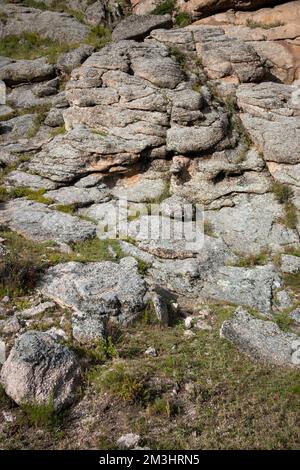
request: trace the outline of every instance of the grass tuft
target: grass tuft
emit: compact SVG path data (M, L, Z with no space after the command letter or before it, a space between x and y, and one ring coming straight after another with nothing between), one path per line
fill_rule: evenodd
M0 55L6 56L15 59L26 59L30 60L45 56L48 58L49 63L56 63L57 58L60 54L65 53L74 48L76 46L64 44L50 38L42 38L36 33L27 33L20 34L20 36L12 35L7 36L1 39L0 46Z

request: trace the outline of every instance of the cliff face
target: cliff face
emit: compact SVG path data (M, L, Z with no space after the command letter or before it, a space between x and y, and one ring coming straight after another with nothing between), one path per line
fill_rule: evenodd
M236 5L225 1L188 2L167 14L130 15L118 22L128 7L100 1L94 2L18 2L0 5L1 34L0 59L1 101L0 107L1 169L0 241L1 335L5 356L11 350L3 368L1 379L7 393L19 404L24 400L45 406L53 395L55 410L75 399L80 367L93 367L98 361L115 361L128 383L133 381L126 347L111 344L119 327L125 332L136 318L147 317L144 335L148 342L153 337L157 344L142 344L142 369L163 350L164 360L175 353L173 341L197 341L197 347L188 346L188 360L207 343L219 375L224 369L217 355L224 345L217 332L225 319L220 334L256 361L287 368L286 377L292 377L299 366L299 307L300 116L299 1L251 12L229 11L207 16ZM191 378L180 355L180 368L171 377L163 376L160 394L168 401L177 372L179 401L192 400L184 384L194 383L200 363L194 364ZM150 385L157 380L158 369L153 368L134 390L106 384L110 393L134 405L144 400L144 380ZM89 388L74 415L84 429L81 413L93 413L86 401L96 390ZM179 26L183 9L206 17L184 27ZM78 361L66 347L56 345L62 340L83 351L84 359ZM63 387L60 353L68 357L70 374ZM236 348L226 355L225 366L237 381L240 372L230 364L230 354L238 354ZM238 2L239 10L254 9L265 2ZM106 389L98 370L94 386ZM109 427L105 411L104 399L98 411ZM141 344L134 327L128 337ZM188 446L205 444L195 436ZM271 373L258 364L257 375ZM161 335L152 322L164 325ZM184 334L173 323L180 322L186 330ZM146 412L156 414L151 401ZM31 328L43 331L37 334L27 333ZM160 337L165 335L166 344L159 345ZM162 411L169 421L172 413ZM142 1L133 11L141 11ZM69 429L69 439L77 440ZM12 350L14 339L21 336ZM44 388L43 381L53 385Z

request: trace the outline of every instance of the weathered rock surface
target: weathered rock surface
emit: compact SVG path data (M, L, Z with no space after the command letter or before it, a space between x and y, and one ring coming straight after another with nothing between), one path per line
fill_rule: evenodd
M298 98L298 89L295 87L274 83L262 83L253 87L246 85L240 86L237 92L238 105L242 111L241 118L246 129L266 160L279 163L295 164L299 163L300 144L300 101Z
M78 362L75 355L66 347L54 341L51 336L46 333L35 331L28 331L21 336L16 340L15 345L11 351L1 370L1 381L7 394L19 405L28 404L42 404L46 405L52 402L55 408L60 408L65 406L71 404L75 397L76 387L78 385L80 377L80 370Z
M229 340L238 346L241 350L255 359L263 362L283 366L300 366L300 340L298 336L294 334L282 332L276 324L270 321L265 321L254 318L241 308L238 308L233 318L224 322L220 333L222 337Z
M162 28L166 29L172 27L172 21L170 15L145 15L141 16L135 15L130 15L130 16L121 21L115 28L112 35L113 40L117 41L125 39L133 39L140 40L146 38L152 30Z
M0 79L9 84L16 84L24 82L28 82L41 81L48 79L54 76L55 70L53 65L48 63L46 57L42 57L32 60L19 60L11 62L8 64L3 66L2 67L0 63Z
M284 221L285 214L283 206L276 202L273 194L253 195L242 194L234 197L234 203L233 207L223 207L217 211L206 211L205 216L210 223L215 234L221 236L228 245L233 249L241 253L259 253L264 250L270 248L275 252L286 246L291 246L299 242L299 238L297 232L289 228L285 225L280 220Z
M137 262L132 258L123 258L120 263L108 262L97 262L84 264L76 262L64 263L48 269L39 287L41 292L63 305L71 308L75 311L74 324L74 333L79 341L87 342L102 335L107 320L110 319L127 324L143 310L145 304L143 299L146 292L146 287L145 283L137 271Z
M11 35L20 35L24 33L36 33L45 38L50 38L58 41L62 43L78 43L87 39L90 29L85 25L77 20L69 14L52 11L44 11L34 8L30 8L19 5L8 4L0 6L0 12L6 15L6 19L5 24L1 23L0 36L5 37Z
M81 46L71 51L60 56L57 61L56 66L59 71L65 74L69 74L73 69L81 65L92 53L94 49L92 46L86 45L81 45Z
M287 273L296 273L300 271L300 257L296 256L288 255L282 255L281 258L281 268L282 272Z
M265 314L271 313L273 302L273 297L275 290L281 287L281 280L273 265L269 264L264 266L257 266L253 268L243 268L231 266L222 267L205 282L203 289L201 293L209 297L227 301L255 308Z
M218 79L226 77L234 77L241 82L257 82L262 80L266 72L263 62L252 46L237 39L226 36L224 30L221 28L211 26L207 27L203 26L192 29L196 46L197 55L202 61L204 66L208 71L210 79Z
M48 179L40 177L40 176L28 173L24 171L16 170L10 172L5 179L5 182L8 187L25 187L29 188L33 190L46 189L48 190L56 188L56 184L52 181Z
M30 239L38 241L45 241L50 240L62 242L74 242L94 237L96 233L96 229L95 225L87 221L78 218L69 214L52 210L44 204L27 200L22 198L13 200L5 204L0 213L0 221L8 225L13 230Z
M225 31L226 35L237 38L252 45L258 54L263 60L267 60L272 75L285 83L292 83L300 77L300 45L299 41L300 31L300 1L295 1L287 2L277 5L272 8L264 8L256 11L246 12L231 10L201 19L195 24L204 24L216 26L221 26Z

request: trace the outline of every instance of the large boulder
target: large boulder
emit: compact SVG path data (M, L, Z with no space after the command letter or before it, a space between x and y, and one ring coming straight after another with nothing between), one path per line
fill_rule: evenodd
M64 346L58 343L47 333L36 331L28 331L19 337L11 351L1 370L1 382L8 396L12 398L18 405L33 404L45 405L52 404L57 409L65 406L71 404L75 397L76 390L80 377L80 369L79 364L74 353Z
M254 318L242 308L238 308L233 318L225 321L222 326L220 333L222 337L227 339L237 345L241 350L255 359L265 363L273 364L279 366L300 366L300 338L295 334L282 332L277 324L270 321L266 321Z

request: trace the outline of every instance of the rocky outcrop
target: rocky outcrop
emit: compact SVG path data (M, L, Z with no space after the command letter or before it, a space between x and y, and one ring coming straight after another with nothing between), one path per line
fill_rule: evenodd
M240 307L236 312L233 318L224 322L221 329L221 336L229 340L238 346L241 350L255 359L263 362L281 366L300 366L300 341L298 336L294 334L282 332L276 324L270 321L265 321L254 318Z
M204 17L220 11L225 11L229 9L240 10L250 10L265 6L265 5L276 4L278 0L201 0L177 0L176 3L180 10L190 13L194 19ZM158 5L162 4L163 0L130 0L135 13L142 15L150 12Z
M257 53L268 62L272 74L280 80L286 83L292 83L300 77L300 46L299 42L300 32L299 22L300 16L300 1L296 1L286 2L272 8L265 8L252 12L244 12L231 10L224 13L220 13L198 21L197 24L208 24L224 28L226 34L231 37L235 37L253 46Z
M15 344L1 370L1 382L8 396L12 398L18 405L32 405L36 404L43 405L53 405L57 409L70 405L74 400L76 391L80 378L80 367L75 355L66 347L58 343L47 333L35 331L28 331L22 335L16 340Z

